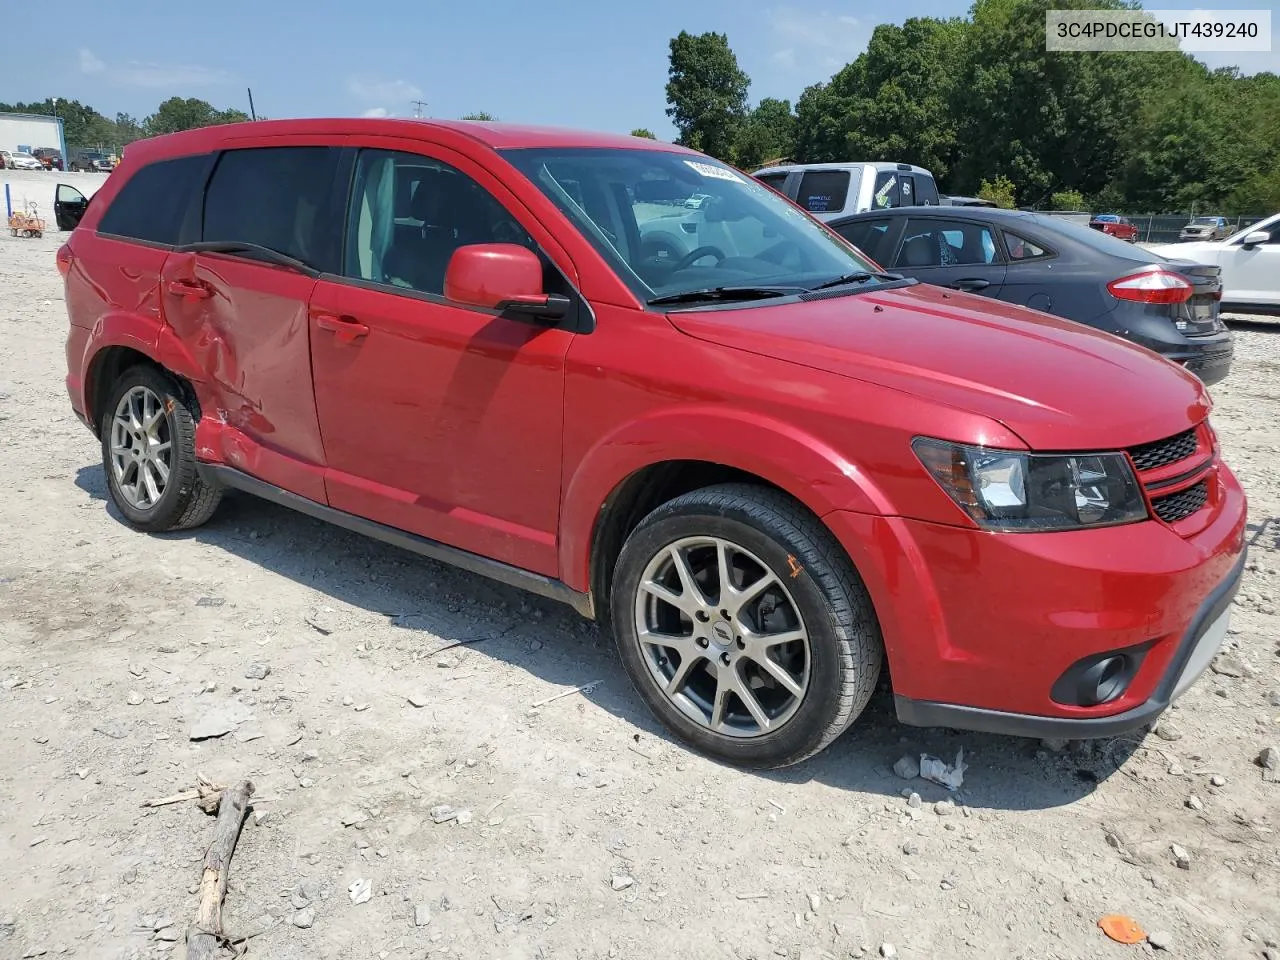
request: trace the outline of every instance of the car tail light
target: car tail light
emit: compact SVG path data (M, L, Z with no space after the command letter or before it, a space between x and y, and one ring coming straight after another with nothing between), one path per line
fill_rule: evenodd
M69 273L73 259L72 253L68 244L63 244L58 250L56 256L56 262L59 273L65 278Z
M1108 291L1118 299L1155 304L1172 304L1184 302L1190 299L1194 292L1194 287L1189 281L1176 274L1162 270L1155 270L1138 273L1116 279L1107 285Z

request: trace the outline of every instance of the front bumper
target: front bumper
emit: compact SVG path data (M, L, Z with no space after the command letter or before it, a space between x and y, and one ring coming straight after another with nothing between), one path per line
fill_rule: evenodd
M883 636L899 717L905 723L1069 739L1105 736L1150 722L1195 680L1219 647L1227 625L1221 614L1229 608L1243 569L1246 497L1231 471L1219 463L1205 508L1171 526L1157 520L1094 530L1005 534L902 518L835 512L824 518L853 558L874 604ZM1061 696L1059 682L1086 661L1124 651L1135 652L1136 665L1120 692L1096 706Z
M1097 717L1075 718L1044 717L895 696L896 712L900 722L916 726L943 727L1034 738L1083 739L1110 737L1150 724L1177 698L1193 685L1206 670L1223 643L1228 631L1231 603L1239 587L1244 568L1243 553L1233 570L1203 603L1185 633L1153 694L1141 704L1119 714Z

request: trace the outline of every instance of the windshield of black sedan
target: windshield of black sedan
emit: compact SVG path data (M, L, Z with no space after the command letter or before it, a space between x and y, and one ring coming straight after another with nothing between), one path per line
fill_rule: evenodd
M731 168L705 157L661 150L589 148L503 150L503 155L535 184L604 256L638 297L646 301L717 288L778 288L779 294L792 293L850 274L874 271L878 268L767 187ZM874 278L853 290L882 283Z

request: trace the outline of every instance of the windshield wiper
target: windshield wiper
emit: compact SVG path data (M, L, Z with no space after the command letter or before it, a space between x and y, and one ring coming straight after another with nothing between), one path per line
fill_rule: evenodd
M240 241L206 241L186 244L175 248L175 252L196 252L236 254L249 254L254 258L295 270L310 277L319 277L322 272L304 262L274 249L253 243Z
M860 271L840 276L812 287L811 291L816 291L854 283L865 283L872 279L877 279L889 282L898 281L904 279L902 275L884 272L876 272Z
M646 301L648 305L664 305L703 302L725 302L758 300L784 296L804 292L805 288L796 286L777 286L771 287L749 286L722 286L711 288L705 288L655 297Z

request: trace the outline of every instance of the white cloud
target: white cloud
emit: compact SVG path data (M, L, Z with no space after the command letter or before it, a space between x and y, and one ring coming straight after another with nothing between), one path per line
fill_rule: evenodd
M82 48L78 53L81 73L100 76L106 81L117 85L154 88L164 88L211 85L227 82L231 77L226 72L197 65L165 65L136 61L108 64L87 49Z
M105 68L105 64L90 51L82 48L79 52L80 64L81 72L88 74L101 73Z
M382 80L363 77L351 77L348 82L348 90L351 95L364 102L393 102L406 103L423 95L420 88L404 80Z
M772 55L773 62L786 69L821 73L827 75L851 61L865 49L874 25L865 22L854 16L822 10L815 11L792 7L776 7L767 12L777 48Z
M373 107L362 112L361 116L367 118L381 118L390 116L388 109L384 107Z

